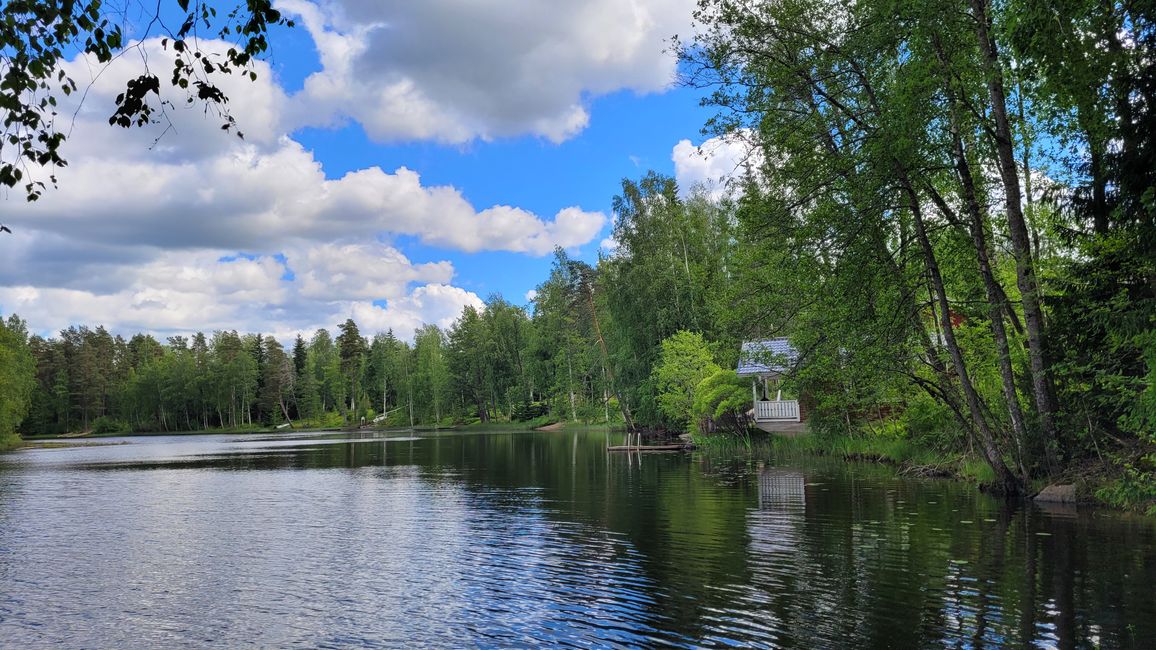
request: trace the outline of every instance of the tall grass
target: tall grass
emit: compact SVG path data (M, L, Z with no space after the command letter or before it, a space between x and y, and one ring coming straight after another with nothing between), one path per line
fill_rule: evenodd
M812 434L794 437L770 435L756 438L698 434L694 435L694 442L705 450L734 453L764 453L782 459L802 459L807 457L826 456L848 460L890 464L912 473L923 475L950 476L978 484L994 483L994 471L981 459L958 453L947 453L924 446L906 437L886 435L860 436Z

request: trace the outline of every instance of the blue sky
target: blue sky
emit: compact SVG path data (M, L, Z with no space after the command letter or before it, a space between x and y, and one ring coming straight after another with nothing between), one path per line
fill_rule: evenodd
M560 5L552 0L476 3L469 0L431 0L421 3L369 0L279 0L277 6L298 24L272 32L270 58L257 64L258 81L221 80L244 140L220 132L218 118L168 89L166 123L134 131L107 127L112 98L145 64L164 70L172 56L151 33L97 75L91 62L76 58L62 66L88 90L86 102L63 107L77 116L64 152L71 164L58 172L60 184L35 205L7 196L6 221L17 228L0 259L0 313L19 312L36 332L50 334L72 324L104 325L117 332L149 331L160 335L219 329L259 331L286 338L355 317L367 332L391 329L406 337L421 323L451 324L465 305L478 305L495 292L520 305L548 272L554 245L592 261L611 232L611 202L623 178L638 178L649 169L676 176L683 185L714 180L734 167L735 150L715 142L708 157L694 151L710 111L699 106L699 93L672 85L676 70L667 38L690 33L693 0L586 0ZM201 47L210 56L228 45L205 40Z
M294 134L294 138L315 152L331 178L374 164L388 170L404 166L420 173L425 183L455 186L475 205L510 204L541 214L552 214L569 204L610 214L612 197L618 193L622 178L637 179L649 169L673 176L672 146L682 139L701 141L700 130L711 113L700 107L696 91L672 86L670 90L644 95L622 91L590 101L591 124L573 139L557 144L530 135L458 146L426 142L382 145L369 140L356 122L337 129L310 128ZM515 303L547 275L552 257L499 252L466 253L424 245L410 237L401 237L394 243L414 261L451 260L459 272L459 284L484 297L496 291ZM597 258L597 244L610 233L609 224L592 243L575 251L590 262Z

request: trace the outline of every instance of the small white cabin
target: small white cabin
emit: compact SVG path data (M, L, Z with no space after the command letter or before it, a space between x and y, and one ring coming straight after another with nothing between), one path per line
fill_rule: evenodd
M798 399L782 399L781 378L794 369L800 359L798 353L786 338L772 338L743 342L736 371L739 377L752 377L753 418L757 426L769 431L784 432L797 432L802 430L801 424L805 419Z

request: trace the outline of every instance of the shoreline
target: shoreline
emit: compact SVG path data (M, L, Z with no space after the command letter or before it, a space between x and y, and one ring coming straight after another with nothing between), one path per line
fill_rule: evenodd
M890 466L901 477L943 479L965 483L985 493L993 479L991 470L981 459L961 453L951 454L923 447L904 439L876 439L841 436L827 437L810 433L799 437L788 438L772 435L744 438L715 435L692 434L691 438L700 451L732 455L762 453L788 457L795 455L838 458L847 461ZM491 422L447 426L385 427L348 428L328 427L219 429L164 432L136 432L60 435L0 440L0 453L24 450L68 448L82 446L128 444L102 441L111 438L229 435L266 435L282 433L428 433L439 431L469 433L509 431L547 433L615 432L621 430L621 425L601 423L589 424L562 421L543 424L534 421L516 422ZM1057 477L1053 480L1037 479L1032 481L1023 500L1037 502L1037 497L1046 490L1062 489L1065 495L1058 503L1156 516L1156 506L1141 504L1133 507L1108 501L1099 495L1120 485L1120 479L1101 468L1089 467Z
M0 452L36 447L38 443L65 442L106 439L111 438L228 435L260 435L294 433L326 433L387 432L404 433L408 432L423 433L438 431L482 432L487 431L538 431L542 432L615 430L603 424L586 425L581 423L555 422L537 426L534 420L520 422L493 421L437 426L430 424L419 424L412 427L388 427L372 426L360 427L308 426L304 425L287 428L264 427L258 428L229 428L171 431L140 431L99 433L69 432L60 434L24 437L16 436L6 444L0 444Z
M900 477L949 480L967 484L985 494L989 493L995 475L982 459L961 453L951 454L920 446L908 440L856 438L844 436L822 437L809 433L798 437L788 438L770 435L749 440L694 434L693 438L700 449L737 452L743 448L752 454L755 449L786 457L797 455L819 458L832 457L851 462L859 462L890 466ZM1156 505L1142 504L1133 507L1110 502L1098 494L1117 487L1121 479L1099 468L1084 468L1059 475L1052 480L1034 479L1028 484L1026 494L1011 498L1046 505L1059 505L1085 507L1137 514L1156 519ZM1058 487L1064 498L1054 497Z

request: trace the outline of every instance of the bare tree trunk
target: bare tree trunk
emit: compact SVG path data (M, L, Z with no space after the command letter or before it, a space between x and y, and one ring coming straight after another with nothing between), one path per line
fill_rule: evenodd
M287 422L292 423L292 420L289 415L284 398L279 396L279 403L281 407L282 412Z
M1021 481L1026 482L1029 478L1024 462L1027 436L1023 413L1019 403L1007 334L1003 319L1002 292L991 268L984 216L977 197L970 166L967 162L958 131L953 126L953 137L957 160L957 169L964 191L965 205L970 217L969 223L978 264L988 300L989 326L996 344L999 370L1004 397L1011 421L1017 450L1017 462Z
M1007 112L1007 102L996 44L990 33L987 0L971 0L976 27L976 34L984 59L992 113L995 123L994 138L1000 174L1004 188L1009 229L1016 263L1017 285L1021 293L1024 311L1025 328L1028 340L1033 391L1043 434L1048 471L1054 474L1060 470L1057 452L1058 439L1055 419L1056 407L1053 387L1043 339L1043 314L1036 281L1030 239L1022 208L1018 173L1014 151L1014 144Z
M944 340L959 379L969 411L979 436L984 457L995 472L1002 489L1008 495L1018 494L1021 490L1021 485L1005 464L996 444L994 435L985 417L979 396L972 383L961 351L952 328L949 305L944 284L933 247L927 234L919 199L904 171L899 172L910 202L915 233L923 252L929 278L932 284L935 299L939 306L938 315L943 332Z

